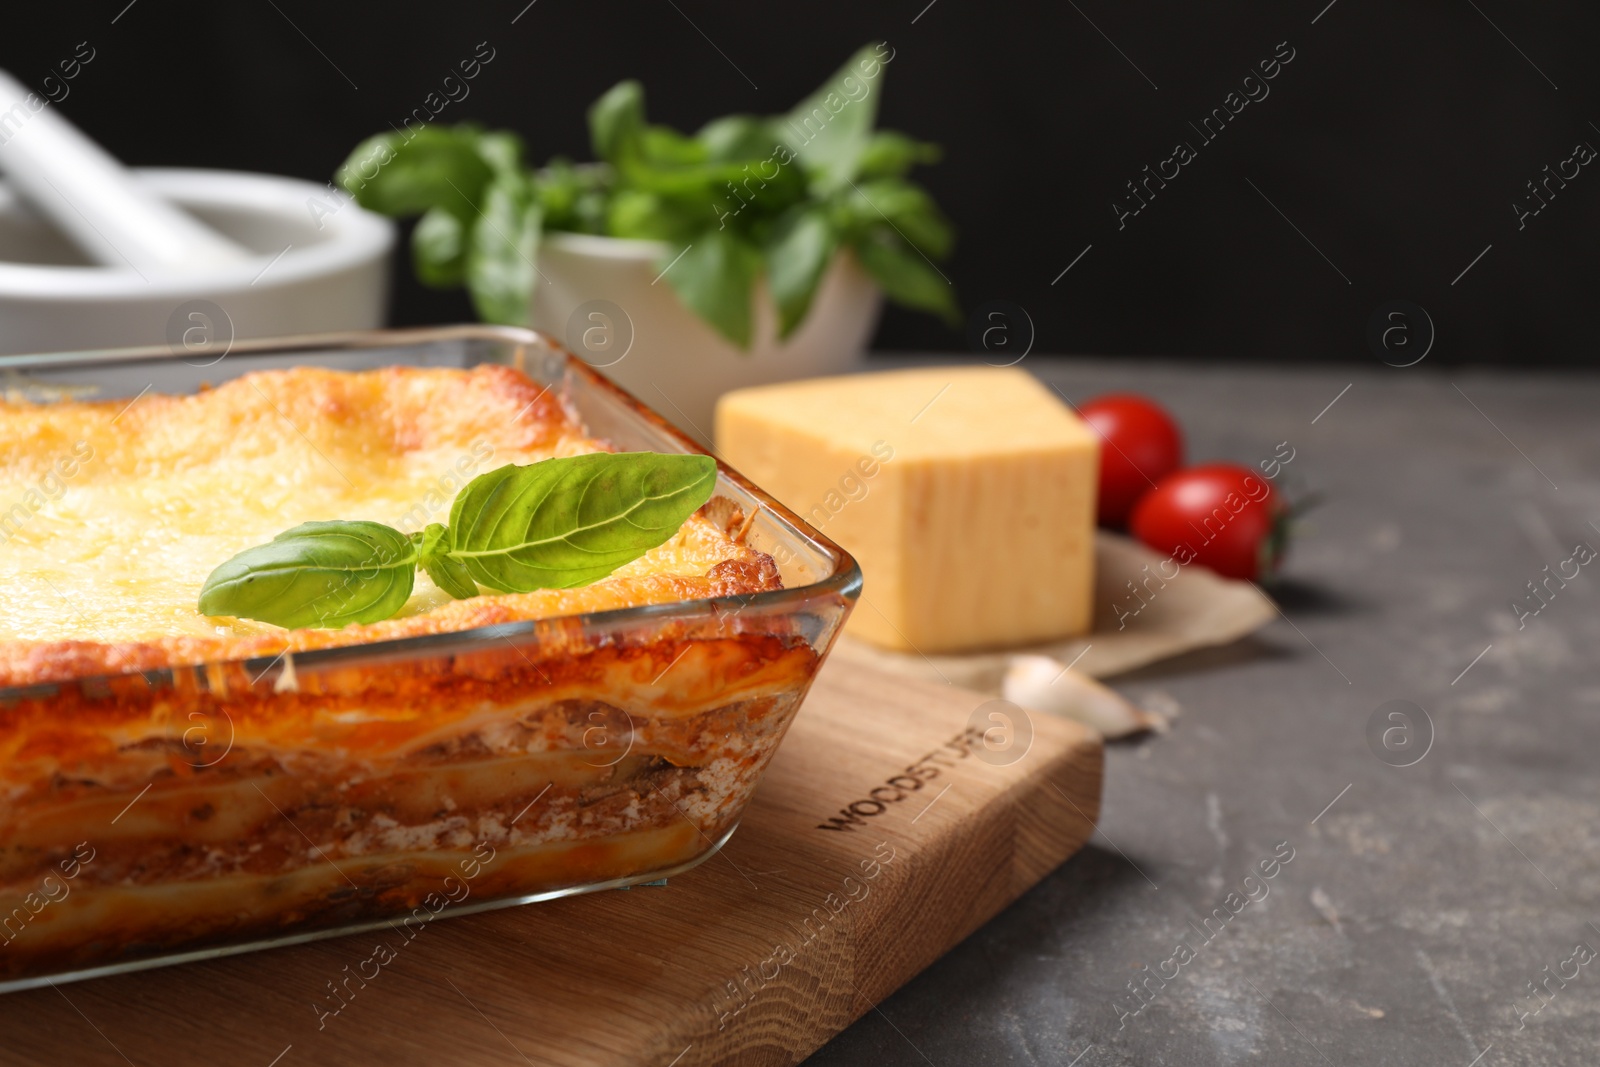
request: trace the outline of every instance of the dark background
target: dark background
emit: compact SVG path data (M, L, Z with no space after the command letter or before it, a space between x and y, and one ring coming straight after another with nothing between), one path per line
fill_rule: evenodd
M960 0L762 4L680 0L405 3L236 0L224 3L110 0L7 12L0 64L35 86L86 39L97 54L72 83L62 111L129 163L261 170L325 180L360 138L399 122L486 40L496 57L437 121L476 120L522 132L536 161L557 153L588 159L584 108L623 76L644 81L652 118L691 130L724 112L781 112L832 73L857 46L880 37L897 49L881 97L880 123L944 144L944 162L918 172L960 229L950 273L969 313L994 299L1024 307L1036 328L1035 350L1300 360L1372 360L1366 324L1379 305L1402 298L1426 308L1439 334L1429 361L1593 362L1591 297L1600 260L1592 238L1600 215L1600 160L1589 166L1520 231L1511 204L1543 167L1568 158L1579 140L1600 146L1595 78L1600 13L1579 0L1524 5L1497 0L1306 0L1207 4L1079 2L999 5ZM1284 40L1296 57L1216 140L1203 148L1191 128ZM1111 205L1146 164L1154 167L1183 139L1200 155L1121 231ZM923 316L890 309L876 339L880 349L966 349L967 337ZM419 288L401 263L393 319L404 324L469 319L465 296Z

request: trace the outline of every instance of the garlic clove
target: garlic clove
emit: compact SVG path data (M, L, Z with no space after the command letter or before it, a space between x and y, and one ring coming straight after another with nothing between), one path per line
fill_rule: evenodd
M1092 727L1108 738L1117 738L1144 731L1166 732L1169 725L1166 716L1140 709L1112 689L1085 675L1070 669L1052 657L1026 653L1011 658L1001 686L1004 698L1029 710L1062 716Z

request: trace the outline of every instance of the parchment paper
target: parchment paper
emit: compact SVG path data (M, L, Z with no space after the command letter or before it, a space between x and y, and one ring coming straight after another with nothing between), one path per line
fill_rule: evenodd
M1002 678L1013 655L1028 653L1046 655L1091 676L1105 678L1192 650L1227 644L1252 632L1277 616L1274 604L1250 583L1222 578L1195 563L1185 566L1161 587L1156 581L1141 585L1148 574L1171 574L1174 562L1157 569L1168 558L1127 537L1099 530L1096 539L1095 621L1092 632L1084 637L1024 647L960 655L924 655L883 650L843 634L832 654L897 673L998 695ZM1127 588L1129 580L1141 586L1142 600ZM1138 611L1119 620L1118 606L1123 613Z

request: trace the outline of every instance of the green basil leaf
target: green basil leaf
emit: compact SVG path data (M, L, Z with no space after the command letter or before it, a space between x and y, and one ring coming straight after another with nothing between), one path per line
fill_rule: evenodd
M370 138L358 145L337 173L336 180L365 207L385 215L402 216L418 214L441 205L464 219L472 213L470 203L477 200L493 172L478 151L481 133L475 126L427 126L404 133L385 133Z
M414 545L404 534L380 523L364 521L308 522L279 534L272 542L242 551L215 569L203 585L198 606L200 614L251 619L289 628L337 628L353 623L370 623L391 617L402 608L412 593L417 557Z
M950 256L954 243L954 230L929 198L924 200L924 209L905 211L893 216L896 229L904 238L930 258L942 261Z
M641 140L642 156L649 164L671 166L694 165L706 162L708 154L704 145L667 126L654 125L644 128Z
M636 189L622 189L613 194L607 213L606 232L610 236L633 239L673 241L682 244L697 229L703 227L705 220L703 213L690 220L685 218L680 208L656 194Z
M927 192L919 186L901 179L890 178L854 184L837 199L842 215L841 224L847 233L858 234L886 223L913 246L932 259L939 260L949 255L953 244L953 232Z
M915 140L897 131L881 130L872 134L860 158L858 177L863 180L890 177L903 177L914 165L937 163L942 153L939 145Z
M952 327L960 325L960 314L952 285L919 253L890 231L880 229L855 244L854 248L864 267L882 287L889 298L900 304L939 315Z
M822 277L838 249L837 236L824 210L814 204L794 208L777 221L764 249L768 283L779 312L779 335L786 339L806 316Z
M708 206L713 199L731 199L734 195L728 188L729 184L737 184L747 177L745 164L730 162L726 163L668 166L636 167L622 175L624 186L660 194L692 205L698 218L704 220L708 215Z
M461 285L464 279L469 229L460 218L445 208L436 207L428 210L421 218L412 233L412 260L416 275L423 284L437 288L449 288Z
M495 176L525 174L524 155L524 144L521 137L511 131L494 131L478 135L476 146L477 152Z
M759 269L759 255L754 248L728 230L707 230L695 238L694 242L674 262L669 256L661 265L664 276L682 302L732 343L743 349L749 349L752 330L752 286Z
M856 174L874 124L885 72L877 59L880 45L868 45L859 50L844 66L775 125L778 135L798 156L810 175L810 188L815 195L824 196L842 189ZM876 78L869 80L861 74L869 64L877 68Z
M596 163L577 168L568 160L557 156L531 177L531 184L544 210L545 229L591 233L603 233L607 197L613 178L611 168Z
M764 223L769 223L791 208L802 204L816 202L808 195L805 176L800 168L792 164L786 166L779 164L777 157L741 164L739 172L711 191L717 202L714 210L720 227L733 224L741 231L762 231ZM734 219L729 219L724 213L731 213Z
M636 80L624 80L602 95L589 109L588 120L594 153L599 159L619 167L634 165L642 157L645 122L643 87Z
M536 265L542 229L542 206L524 178L502 174L488 188L475 223L466 260L466 280L479 316L487 322L525 326L529 320L532 291L538 277Z
M576 199L573 215L573 224L570 228L577 232L601 235L605 234L605 220L607 209L607 194L600 190L584 190Z
M749 115L729 115L709 122L696 133L695 138L705 149L707 161L717 163L766 159L774 154L775 140L765 121Z
M503 592L527 592L547 588L569 588L594 582L670 539L710 496L716 482L716 462L706 456L641 453L600 453L547 460L527 466L508 465L473 479L455 498L449 520L450 558L461 563L477 584Z
M478 588L463 564L449 556L449 533L446 527L437 523L431 523L411 538L418 548L419 564L438 587L455 599L468 599L480 595Z
M538 171L533 177L533 186L543 208L546 225L552 229L570 229L573 222L577 198L584 189L577 170L569 161L563 158L556 158Z

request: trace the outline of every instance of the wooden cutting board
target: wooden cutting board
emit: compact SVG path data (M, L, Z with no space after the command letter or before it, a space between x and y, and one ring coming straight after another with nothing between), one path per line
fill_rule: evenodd
M1100 798L1102 751L1098 736L1075 723L1034 715L1007 728L983 695L877 673L837 660L823 670L735 836L722 853L667 884L594 894L431 923L409 943L395 934L370 934L0 996L0 1064L233 1064L261 1067L378 1063L391 1067L463 1062L512 1066L795 1064L985 922L1080 847L1092 833ZM328 984L377 970L370 981L349 979L344 1007L334 1016ZM380 941L388 946L386 964L367 963Z

